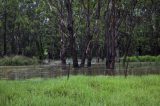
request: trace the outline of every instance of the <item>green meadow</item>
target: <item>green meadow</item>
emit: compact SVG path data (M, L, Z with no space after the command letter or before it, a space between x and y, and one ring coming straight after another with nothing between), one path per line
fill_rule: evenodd
M122 76L108 77L110 76L71 76L69 80L65 77L58 78L54 79L43 79L39 78L26 80L14 81L1 80L0 83L0 106L160 106L160 76L158 75L150 75L148 76L130 76L126 78Z

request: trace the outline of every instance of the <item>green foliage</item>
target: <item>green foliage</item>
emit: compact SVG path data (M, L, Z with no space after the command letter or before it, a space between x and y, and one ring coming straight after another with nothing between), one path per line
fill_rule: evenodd
M135 56L131 56L133 57L127 57L127 60L130 62L138 62L138 58Z
M60 22L62 21L64 24L64 35L69 35L66 28L67 22L67 16L66 18L67 12L63 2L62 9L63 10L62 14L60 12L61 8L60 3L61 0L6 0L0 0L0 55L2 55L4 51L4 42L8 45L6 45L7 52L13 55L20 54L21 56L23 51L23 55L31 57L34 56L38 57L41 59L45 59L44 51L47 50L53 55L55 59L59 59L60 52L61 46L61 39ZM131 1L135 0L117 0L116 3L120 11L119 12L122 16L120 22L123 21L117 31L122 33L118 38L118 45L120 50L120 55L123 56L125 51L127 42L128 40L127 36L130 36L131 40L130 54L132 55L137 51L137 47L140 47L142 56L148 54L151 55L156 55L160 54L159 52L160 44L160 23L159 4L159 0L138 0L133 13L129 15L133 18L133 22L130 22L135 24L134 30L128 32L125 27L127 26L125 16L128 14L132 7ZM100 19L96 20L96 18L98 2L97 0L89 0L90 7L90 13L92 13L90 19L90 28L93 42L98 42L99 47L98 48L93 48L93 57L95 56L99 48L105 50L104 46L105 38L105 34L106 28L104 27L108 24L104 21L105 14L107 11L108 4L108 0L102 0L101 2ZM82 51L84 48L86 36L86 9L88 1L84 0L84 5L81 0L74 0L72 8L73 8L74 28L75 33L76 37L76 42L79 56L81 56L83 52ZM68 44L69 42L67 36L65 36L66 47L67 53L69 50ZM148 60L142 59L142 61L154 61L154 58L146 58ZM95 31L96 26L100 29L97 37ZM139 61L135 56L129 60L134 61ZM6 38L5 42L4 39L4 32L7 33ZM64 15L63 16L63 22L59 15ZM70 55L68 52L67 56L69 57ZM6 24L4 21L6 17ZM99 23L96 25L96 21ZM8 29L5 31L5 27ZM101 53L102 56L105 53Z
M157 74L157 76L153 76L149 75L149 76L136 77L130 76L126 79L127 78L116 76L118 77L112 77L100 76L96 77L76 76L77 77L72 76L69 80L66 80L66 77L61 78L52 80L50 79L46 80L38 79L34 79L22 81L5 81L1 80L0 83L0 105L3 106L65 106L120 106L159 106L160 104L160 87L159 89L160 83L160 78Z
M160 55L156 57L156 62L160 62Z
M36 57L30 58L23 56L12 56L10 57L5 57L0 59L0 66L16 66L29 65L33 65L38 64L38 59L37 61Z
M139 62L137 61L144 62L160 62L160 55L158 56L151 56L147 55L145 56L132 56L127 58L129 62Z

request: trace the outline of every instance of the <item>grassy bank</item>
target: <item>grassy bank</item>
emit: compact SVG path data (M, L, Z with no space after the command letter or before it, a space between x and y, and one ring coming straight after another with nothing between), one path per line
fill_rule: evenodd
M94 77L78 76L73 76L67 81L65 77L56 79L36 79L21 81L7 81L1 80L0 83L0 106L160 106L160 76L153 76L149 75L151 76L145 76L139 77L131 76L126 79L123 77L116 77L98 76Z

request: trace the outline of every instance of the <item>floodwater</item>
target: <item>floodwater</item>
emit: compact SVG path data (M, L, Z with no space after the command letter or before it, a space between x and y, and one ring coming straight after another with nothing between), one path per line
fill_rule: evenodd
M42 78L54 78L67 75L80 75L78 74L85 75L105 75L107 69L105 68L105 64L99 63L101 64L96 63L98 64L93 64L92 67L89 68L87 67L75 69L68 65L64 68L64 65L63 68L59 65L45 65L27 66L0 66L0 79L13 80L17 80L35 78L39 77ZM141 75L156 74L160 74L160 63L147 62L141 62L137 63L137 62L135 63L129 63L128 71L128 75ZM124 68L123 68L121 63L116 63L116 67L115 72L116 75L123 75L124 73Z

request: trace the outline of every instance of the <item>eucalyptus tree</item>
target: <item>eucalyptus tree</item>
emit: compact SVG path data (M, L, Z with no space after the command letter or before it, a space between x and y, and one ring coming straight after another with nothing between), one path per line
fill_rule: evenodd
M108 6L105 17L106 30L105 33L105 38L106 56L106 63L107 73L110 75L114 75L115 73L116 52L117 47L121 45L118 45L118 43L119 39L123 37L124 35L126 40L123 42L119 42L125 44L125 49L123 50L124 54L124 61L125 61L127 56L129 55L129 51L131 48L132 43L131 43L133 39L134 29L137 21L135 20L139 19L135 16L135 8L138 1L136 0L124 1L126 0L120 1L112 0L108 0ZM128 64L125 64L126 67L128 67Z
M99 23L100 25L99 18L100 20L101 4L101 0L97 0L91 1L92 0L83 1L85 0L80 0L80 2L83 8L84 17L86 24L85 31L85 35L83 39L84 39L84 44L82 53L81 66L82 67L84 67L86 57L87 59L87 66L90 67L91 67L92 54L93 48L96 46L94 45L98 45L99 34L100 28L98 27L100 27Z
M120 16L117 6L117 1L115 0L108 0L108 7L106 11L105 20L106 29L105 32L105 40L106 56L106 64L107 72L109 75L113 75L115 74L114 67L115 69L115 65L116 49L116 45L117 41L116 40L118 39L116 39L118 35L118 25L119 27L118 23L119 25Z
M77 46L75 40L76 42L76 33L74 31L74 23L73 10L74 6L73 8L73 0L65 0L64 3L65 1L65 5L67 13L67 27L69 38L68 37L69 41L70 53L72 54L73 64L74 69L75 68L79 67L78 63L77 50Z
M56 16L56 17L55 21L56 19L58 23L56 23L58 27L58 34L60 34L61 40L60 39L61 44L59 45L61 45L60 52L60 57L62 66L65 66L66 65L67 51L68 43L66 42L68 42L67 27L66 22L67 24L66 20L67 21L65 17L66 17L66 9L63 7L65 7L65 3L64 0L49 0L47 1L49 8L50 6L50 10L52 14ZM55 24L54 22L53 24Z
M93 12L93 10L91 10L91 2L92 1L88 0L86 2L83 0L80 1L83 6L84 14L85 14L86 24L86 33L84 39L85 39L84 42L85 44L84 45L82 54L81 67L84 67L86 57L89 56L87 57L92 57L90 56L91 54L91 50L90 45L91 47L91 42L93 35L91 33L91 15ZM88 58L88 62L87 66L89 66L90 68L91 64L91 58Z
M99 62L100 52L100 46L99 42L100 32L100 22L101 16L102 4L102 0L98 0L97 3L98 1L96 9L95 22L95 29L94 27L96 37L95 46L95 48L99 48L98 49L96 53L97 58L97 62Z

